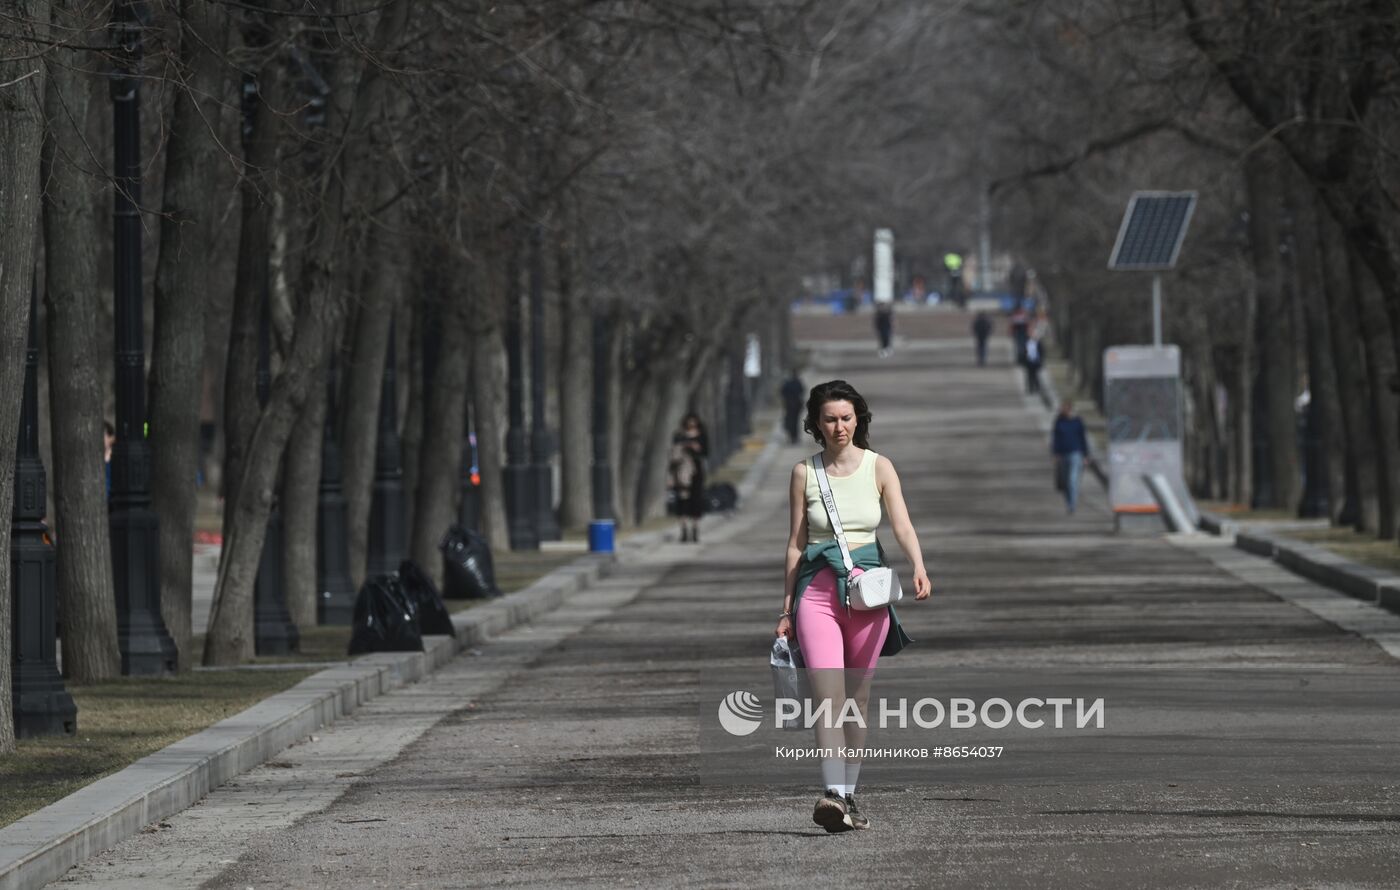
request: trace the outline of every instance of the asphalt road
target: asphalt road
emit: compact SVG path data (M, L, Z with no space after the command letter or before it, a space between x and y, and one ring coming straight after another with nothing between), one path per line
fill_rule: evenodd
M872 766L858 796L874 824L870 831L828 836L809 821L819 778L726 784L699 750L697 698L707 676L762 664L781 594L786 474L808 448L786 449L749 509L697 547L666 545L630 557L619 577L533 627L517 631L210 795L204 803L73 870L64 886L353 887L456 887L477 886L1392 887L1400 885L1400 770L1395 770L1400 665L1375 644L1269 592L1267 578L1235 572L1216 544L1113 535L1104 495L1087 481L1080 513L1068 518L1052 487L1042 410L1021 395L1010 367L974 368L966 340L905 342L889 360L876 360L862 324L857 344L824 343L806 382L844 376L867 395L874 413L871 444L897 466L930 566L935 598L900 610L915 645L888 662L890 671L935 678L979 672L1017 689L1072 672L1127 715L1102 758L1043 737L1007 746L1002 763L886 779Z

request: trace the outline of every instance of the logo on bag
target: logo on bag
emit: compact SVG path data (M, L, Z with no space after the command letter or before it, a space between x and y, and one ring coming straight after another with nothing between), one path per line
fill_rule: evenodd
M747 736L758 729L762 721L763 711L758 697L749 691L735 691L726 696L721 702L718 709L719 722L724 730L733 736Z

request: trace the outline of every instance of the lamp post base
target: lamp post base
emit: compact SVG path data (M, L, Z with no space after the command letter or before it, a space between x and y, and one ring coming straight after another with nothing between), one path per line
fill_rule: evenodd
M114 510L110 518L117 605L117 625L122 674L129 676L155 676L175 673L177 668L176 649L160 614L160 597L158 585L158 524L155 514L150 509L135 507Z

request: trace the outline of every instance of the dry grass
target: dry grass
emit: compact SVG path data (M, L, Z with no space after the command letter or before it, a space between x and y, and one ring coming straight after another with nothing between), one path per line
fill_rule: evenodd
M128 678L68 687L78 707L78 733L74 736L20 740L16 754L0 758L0 826L6 825L187 736L204 729L298 683L313 672L307 670L198 672L173 678L145 679Z
M1307 529L1288 531L1287 537L1321 546L1343 557L1360 563L1400 574L1400 546L1393 540L1380 540L1369 534L1359 534L1348 527L1337 528Z
M1224 501L1201 500L1197 502L1200 509L1237 522L1261 522L1300 521L1295 511L1282 509L1251 509L1248 505L1232 503Z

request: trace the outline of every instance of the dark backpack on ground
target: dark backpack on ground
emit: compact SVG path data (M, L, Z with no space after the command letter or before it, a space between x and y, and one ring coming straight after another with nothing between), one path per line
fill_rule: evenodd
M454 599L467 599L497 597L503 595L495 583L493 562L489 546L483 536L454 524L449 529L440 542L439 548L444 560L444 597Z
M418 626L415 603L395 575L382 574L370 577L360 589L354 609L352 638L348 650L349 655L388 651L423 651L422 636Z
M401 562L399 569L399 577L401 584L416 607L416 612L420 633L424 635L454 635L455 631L450 615L438 590L432 580L421 567L411 560L406 559Z
M733 485L728 483L719 483L709 486L706 492L708 512L728 512L736 509L738 501L737 491Z

